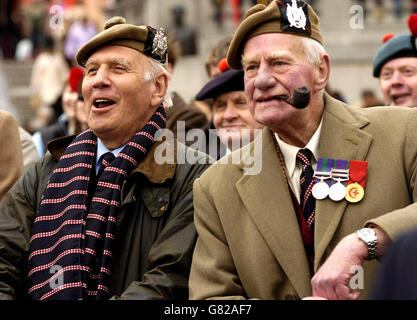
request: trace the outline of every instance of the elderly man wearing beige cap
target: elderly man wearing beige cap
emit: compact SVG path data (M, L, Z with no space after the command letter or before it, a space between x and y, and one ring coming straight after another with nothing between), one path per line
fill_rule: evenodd
M406 230L417 226L417 204L413 204L417 196L417 147L417 110L400 110L388 107L365 109L353 108L332 98L324 90L330 74L329 57L324 48L318 17L310 6L303 1L275 0L266 5L259 4L249 9L235 34L227 55L228 64L235 69L243 69L246 95L251 113L256 120L266 126L253 142L242 150L244 160L255 145L262 144L262 171L257 175L245 175L244 164L213 164L194 184L195 225L199 235L193 257L189 286L191 299L224 298L273 299L298 299L302 298L347 299L368 298L378 257L382 256L392 239Z
M87 108L87 121L89 128L78 135L51 141L48 146L49 152L34 166L29 169L8 194L0 206L0 299L13 299L26 296L32 299L100 300L105 299L187 299L190 263L196 237L193 221L192 183L207 167L203 164L157 164L155 155L157 130L165 127L166 119L164 108L168 77L165 67L167 60L165 34L151 27L127 24L123 18L117 17L106 22L105 30L86 43L77 53L77 62L86 69L81 91ZM186 153L190 149L176 142L172 147L180 153ZM206 155L192 153L199 163L208 163Z

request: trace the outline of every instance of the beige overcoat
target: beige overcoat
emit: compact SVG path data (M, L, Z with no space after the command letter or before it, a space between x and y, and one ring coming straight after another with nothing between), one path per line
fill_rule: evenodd
M23 163L22 150L18 126L17 122L11 114L0 109L0 200L1 200L22 174L24 170Z
M199 235L194 253L189 284L191 299L224 298L296 299L311 295L310 272L296 215L270 130L266 127L253 143L262 145L262 171L256 175L245 175L243 170L244 164L213 164L194 184L195 225ZM364 199L356 204L345 201L336 202L328 199L316 201L316 215L314 235L315 255L315 271L323 263L337 243L344 237L371 222L377 224L393 238L406 230L417 227L417 204L413 204L417 198L416 178L417 170L417 109L411 109L390 107L362 108L349 107L325 94L325 109L319 148L319 157L368 161L368 166ZM370 292L371 284L378 261L364 262L364 283L360 298L366 298ZM248 152L253 145L243 148L243 159L250 158Z

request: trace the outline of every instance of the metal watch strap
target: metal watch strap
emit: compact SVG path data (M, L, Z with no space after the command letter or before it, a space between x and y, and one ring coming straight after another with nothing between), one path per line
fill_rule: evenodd
M366 260L372 260L376 258L377 258L377 240L374 240L367 243L368 247L368 258L367 256Z

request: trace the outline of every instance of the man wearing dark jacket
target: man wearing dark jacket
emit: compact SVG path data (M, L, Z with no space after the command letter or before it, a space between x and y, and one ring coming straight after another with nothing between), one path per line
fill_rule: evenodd
M157 130L166 126L166 115L162 105L167 91L168 75L164 68L166 63L166 39L162 30L127 24L122 17L110 19L105 25L105 30L85 44L76 55L77 62L86 69L82 92L88 111L87 121L89 128L75 137L68 137L52 141L48 146L49 152L17 182L0 206L0 299L12 299L27 297L34 299L188 299L187 282L196 235L193 222L192 183L205 170L206 166L174 163L157 164ZM191 152L186 146L176 143L172 146L177 154Z

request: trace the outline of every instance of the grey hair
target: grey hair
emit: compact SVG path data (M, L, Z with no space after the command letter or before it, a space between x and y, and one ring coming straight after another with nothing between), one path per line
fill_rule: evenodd
M321 44L317 41L311 38L305 37L301 37L302 44L304 48L304 52L308 61L311 65L316 65L320 64L322 55L327 53L322 44Z
M158 76L161 74L166 74L169 80L171 78L171 74L166 70L162 63L159 62L151 58L147 58L148 64L148 68L145 74L145 81L149 82L149 81L153 80ZM163 99L162 103L163 103L165 108L168 108L172 107L173 103L171 97L172 96L168 94L168 89L167 92Z
M317 66L320 64L322 56L327 53L322 44L315 40L311 38L303 37L301 37L301 41L303 46L304 52L306 56L308 62L313 66ZM325 91L325 87L320 91L320 95L323 96Z

